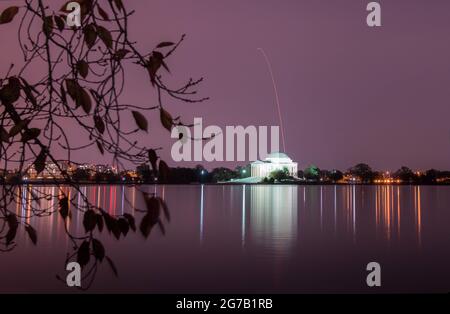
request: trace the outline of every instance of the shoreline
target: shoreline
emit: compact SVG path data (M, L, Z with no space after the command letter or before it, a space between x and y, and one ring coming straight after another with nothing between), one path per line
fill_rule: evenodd
M292 182L270 183L240 183L236 182L204 183L197 182L189 183L155 183L133 182L77 182L57 181L51 182L39 181L31 182L14 183L8 183L0 182L0 186L52 186L59 185L66 186L70 185L87 186L103 185L120 186L127 186L162 185L197 186L205 185L212 186L240 186L244 185L255 186L275 186L288 185L311 186L450 186L450 183L343 183L321 182Z

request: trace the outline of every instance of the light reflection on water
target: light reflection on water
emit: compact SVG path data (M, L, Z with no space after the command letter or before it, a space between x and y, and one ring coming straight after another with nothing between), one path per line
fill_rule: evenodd
M290 292L319 291L365 291L364 281L355 278L373 258L389 264L387 270L395 278L407 277L412 268L430 273L417 286L409 284L403 286L399 279L393 280L387 291L403 291L448 288L449 271L437 273L431 265L450 261L450 188L427 186L336 186L332 185L302 186L289 185L233 186L194 185L190 186L146 186L141 189L161 196L168 203L173 219L167 226L166 236L153 232L149 240L144 241L139 233L131 235L120 242L99 234L120 260L125 277L115 281L100 276L96 291L120 291L124 290L161 292L187 288L181 292L210 291L249 291L270 292L274 290ZM23 255L48 254L46 262L56 269L70 244L63 231L63 220L57 215L49 215L56 211L61 190L51 186L28 186L17 195L16 213L37 229L40 238L38 247L34 248L24 234L19 235L17 252L0 256L12 267L23 264L18 258ZM142 195L133 187L117 185L80 186L80 190L90 202L114 215L119 215L126 212L135 214L134 208L144 209ZM169 263L173 269L163 270L158 276L171 278L167 284L143 281L146 263L155 263L164 268ZM31 206L36 206L32 193L48 193L55 198L41 201L40 206L48 209L41 218L27 217ZM83 234L82 213L73 210L74 215L66 227ZM64 191L82 208L87 203L76 190L64 187ZM50 269L46 272L49 290L62 289L52 282L54 272ZM339 264L341 268L323 270L324 263ZM187 284L185 271L190 271L196 280ZM8 291L1 282L0 291ZM402 272L406 262L411 266Z

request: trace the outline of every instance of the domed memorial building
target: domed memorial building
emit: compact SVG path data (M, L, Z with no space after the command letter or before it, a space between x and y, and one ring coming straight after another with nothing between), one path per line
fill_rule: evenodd
M263 161L258 160L252 163L251 164L251 177L262 178L269 177L270 173L276 170L282 170L286 168L291 176L297 176L297 170L298 166L296 162L293 162L291 158L289 158L285 153L277 152L276 153L272 153L267 156Z

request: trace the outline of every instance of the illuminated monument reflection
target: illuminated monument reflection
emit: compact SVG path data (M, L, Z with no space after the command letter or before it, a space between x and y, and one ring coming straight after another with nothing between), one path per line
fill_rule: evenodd
M296 240L297 236L297 212L298 208L297 199L297 186L248 186L250 197L248 207L248 230L247 239L260 246L264 247L278 255L283 254L287 254ZM245 194L245 186L243 190Z

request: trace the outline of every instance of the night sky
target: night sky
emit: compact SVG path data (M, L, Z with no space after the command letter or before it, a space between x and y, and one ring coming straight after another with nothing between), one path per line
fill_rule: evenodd
M206 77L200 88L200 95L211 97L208 102L193 105L171 101L166 106L174 116L182 115L184 122L192 122L194 117L203 117L205 125L278 125L278 120L271 80L263 58L256 48L263 47L271 60L278 85L286 135L287 153L303 168L312 163L324 169L339 168L344 170L359 162L367 162L376 169L394 170L403 165L416 169L438 168L450 170L450 10L450 0L409 0L381 1L383 27L370 29L366 24L366 6L369 1L341 0L337 1L307 0L154 0L148 1L124 1L130 9L136 9L136 15L131 18L130 33L143 51L149 51L160 41L176 41L183 33L187 34L186 41L168 62L172 70L168 81L178 83L190 77ZM157 103L146 73L130 64L123 103ZM139 137L148 146L164 146L161 156L172 166L194 166L197 162L177 164L170 159L170 148L173 141L159 123L159 114L154 114L150 119L150 134ZM15 31L18 22L0 28L2 42L0 72L3 76L11 62L21 63ZM91 153L80 153L73 155L78 161L101 162L100 155L94 147ZM234 167L237 163L203 163L208 168L219 166ZM19 1L0 1L0 9L6 7ZM61 1L48 1L57 10ZM74 144L86 143L74 138Z

